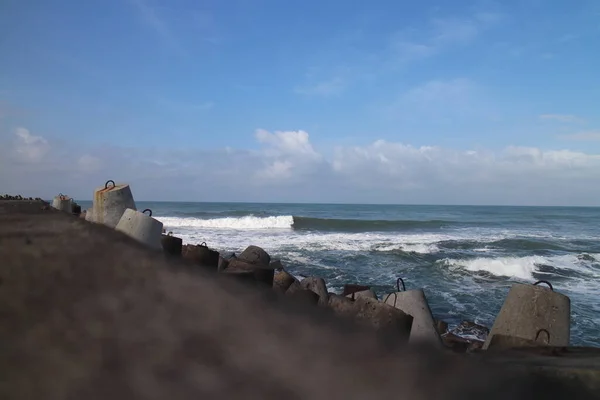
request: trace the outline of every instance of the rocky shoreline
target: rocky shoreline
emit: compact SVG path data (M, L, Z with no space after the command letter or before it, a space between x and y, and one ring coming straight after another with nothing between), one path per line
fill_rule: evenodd
M353 320L365 326L369 326L377 330L389 330L394 324L407 325L404 329L395 327L399 341L407 340L413 321L407 323L401 320L411 315L402 310L402 305L390 306L386 303L387 298L395 293L378 294L369 286L358 283L349 283L344 285L342 293L328 292L325 280L317 276L305 277L299 279L287 271L280 260L272 260L270 255L260 247L251 245L238 255L230 253L223 256L203 243L199 245L181 245L181 240L171 234L162 236L163 249L169 256L181 258L200 268L213 272L232 275L241 280L251 284L270 288L278 294L294 300L315 306L328 308L336 315ZM434 320L430 331L435 332L445 347L459 353L473 352L481 349L489 333L489 328L470 321L464 321L454 329L448 331L448 324L441 320ZM180 246L172 246L175 241ZM429 308L425 302L423 306ZM397 292L401 291L399 286Z
M0 315L5 317L0 340L24 361L15 365L11 376L26 369L32 376L0 390L15 393L46 393L58 383L43 377L33 378L34 371L51 370L65 382L69 369L66 364L40 363L33 354L62 354L80 370L90 374L91 350L111 337L110 357L122 357L124 332L143 341L145 336L154 335L154 346L147 356L138 351L120 360L164 392L165 388L146 368L144 358L164 354L176 342L188 343L182 328L194 320L203 322L193 330L212 329L210 343L222 349L213 356L233 366L225 342L238 348L235 359L245 354L250 365L265 357L271 360L270 375L285 364L300 380L332 377L319 385L337 389L324 396L314 394L318 387L293 385L288 374L285 385L308 396L296 398L330 398L335 393L345 398L358 389L356 377L368 375L361 390L386 399L401 380L419 398L433 398L431 392L413 383L434 379L450 399L478 385L474 377L481 371L480 383L492 379L482 392L489 400L509 389L518 396L542 390L545 384L555 388L545 394L566 393L575 399L581 393L600 393L600 348L573 348L567 345L554 345L551 340L565 341L562 322L538 307L534 313L528 305L543 306L545 298L555 296L550 288L521 284L518 289L536 294L521 303L516 313L510 304L508 311L518 323L505 323L502 310L491 330L466 320L449 333L447 324L432 317L422 289L405 289L401 278L392 293L375 293L370 287L356 283L346 283L341 293L328 292L326 282L317 276L300 279L290 274L282 263L257 246L250 246L238 254L220 254L206 244L186 245L171 233L160 232L160 249L149 247L145 238L137 239L133 233L93 223L76 208L67 213L44 202L17 197L0 203L0 258L7 260L0 270ZM106 370L110 363L94 369L99 376L92 387L105 387L107 376L118 380L123 372ZM309 360L327 364L327 376L302 366ZM132 324L124 315L136 310L144 314L143 321ZM518 320L524 316L535 322L536 336L528 339L528 323ZM123 381L113 388L122 396L133 388ZM374 384L393 370L396 383ZM245 380L245 393L267 392ZM59 333L93 329L94 333L79 337ZM189 357L203 359L208 353L195 351L186 344ZM343 374L334 360L341 357L348 360ZM300 331L311 334L310 345L302 344ZM235 342L253 333L250 347ZM154 287L175 281L180 282L167 290ZM299 326L296 320L307 312L312 316ZM333 323L337 333L318 331ZM212 281L225 283L225 291L212 286ZM186 373L186 366L162 366ZM62 398L65 388L46 398ZM40 330L57 329L55 333L39 336ZM79 341L77 355L70 354L74 342ZM539 322L548 321L548 329L538 329ZM102 398L82 389L88 398ZM251 292L268 302L256 302ZM205 389L195 388L194 394L207 393ZM321 338L320 351L312 347ZM289 364L293 352L297 363ZM272 359L286 354L282 362ZM423 365L423 369L413 370L413 365ZM469 373L457 373L468 366ZM153 321L160 314L163 322ZM498 382L513 382L512 387ZM146 393L139 398L154 398ZM71 319L74 311L81 317ZM295 308L303 311L296 316Z
M163 398L169 393L179 393L178 398L196 398L203 394L241 396L235 398L281 398L284 392L295 398L368 398L385 398L402 392L411 398L452 398L486 395L487 400L512 393L514 398L525 398L535 391L545 397L561 393L579 399L577 388L600 393L600 352L596 349L549 345L550 336L533 341L523 340L495 342L486 351L461 340L461 346L443 338L450 336L442 321L424 321L422 309L410 308L419 290L403 290L381 295L358 283L348 283L341 294L328 292L324 280L317 277L297 279L260 247L250 246L238 255L222 256L205 244L183 246L181 239L169 234L161 234L162 253L109 227L67 215L40 201L13 200L0 203L0 258L5 260L1 269L0 314L4 321L0 339L11 355L1 363L11 385L0 387L0 393L34 393L46 398L83 397L96 398ZM433 329L440 340L440 351L427 355L413 352L418 346L405 346L415 331L426 333ZM478 336L483 328L465 322L455 334ZM314 311L315 317L299 321L288 305ZM378 341L352 333L355 326L377 335ZM335 333L324 328L333 320L346 321ZM200 365L204 366L194 378L181 379ZM213 286L219 281L236 285L224 290ZM431 350L436 341L422 337ZM550 289L534 288L536 293L549 294ZM501 333L496 334L501 339L516 337ZM241 371L254 371L253 375L240 375ZM129 382L124 376L143 378ZM257 297L269 299L269 306ZM463 364L468 359L476 364Z

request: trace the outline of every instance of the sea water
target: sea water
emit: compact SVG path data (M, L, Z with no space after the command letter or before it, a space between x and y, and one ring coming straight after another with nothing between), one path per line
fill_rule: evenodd
M455 206L361 205L209 203L137 202L138 209L151 208L154 217L163 222L166 229L190 244L206 243L219 251L238 253L251 244L263 247L275 259L280 259L289 271L297 276L319 276L325 279L331 291L340 291L344 283L358 283L372 286L380 295L395 290L396 278L403 278L408 288L424 288L435 318L454 324L469 320L491 327L510 287L514 282L533 283L538 280L550 280L555 290L571 297L572 311L571 341L573 345L600 345L600 208ZM84 209L92 205L81 202Z

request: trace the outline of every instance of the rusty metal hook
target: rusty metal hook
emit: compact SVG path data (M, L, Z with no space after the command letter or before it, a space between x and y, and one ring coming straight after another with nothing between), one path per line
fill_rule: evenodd
M543 283L549 286L549 287L553 292L553 287L551 283L545 280L541 280L537 282L532 285L537 285L541 283Z
M384 301L383 302L383 303L387 303L388 300L391 295L394 295L394 302L393 306L395 307L397 302L397 292L392 292L394 293L390 293L386 296Z
M149 216L152 217L152 211L149 209L145 209L141 212L144 214L148 211L149 212Z
M400 292L400 283L401 281L402 285L403 290L401 291L406 291L404 280L402 278L398 278L396 283L397 285L397 292Z
M545 332L547 336L548 339L546 343L549 344L550 340L550 334L548 330L542 328L538 330L535 338L536 343L538 339L541 332Z
M112 188L116 187L116 185L114 181L112 180L108 180L105 184L105 189L109 189L108 188L109 183L112 183L113 187L112 185Z

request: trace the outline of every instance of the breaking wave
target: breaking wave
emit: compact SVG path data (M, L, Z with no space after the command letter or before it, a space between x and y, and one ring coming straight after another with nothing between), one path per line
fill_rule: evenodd
M193 218L163 217L157 217L166 227L175 228L202 228L225 229L246 230L269 229L291 229L294 220L292 216L280 216L258 217L250 215L242 217L232 217L205 219Z

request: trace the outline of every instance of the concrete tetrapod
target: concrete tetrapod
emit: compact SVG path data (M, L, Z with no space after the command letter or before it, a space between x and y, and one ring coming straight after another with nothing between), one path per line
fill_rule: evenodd
M495 335L511 336L551 346L568 346L570 341L570 298L554 291L552 287L547 281L539 281L532 285L526 284L514 284L511 288L482 349L487 349ZM549 288L537 285L544 282Z
M100 223L115 229L126 209L137 210L129 185L126 184L116 185L114 181L110 180L102 187L97 189L94 194L93 205L93 222Z
M85 214L85 220L89 222L94 222L94 217L93 208L88 208Z
M394 292L384 296L382 302L399 309L407 314L411 315L413 319L409 342L424 342L435 346L442 347L442 342L438 332L429 306L423 290L417 289L415 290L403 291Z
M52 203L52 207L58 210L69 213L72 213L72 206L73 208L72 200L69 196L63 195L62 193L55 197L54 198Z
M162 249L161 239L162 235L163 224L159 221L153 218L151 210L147 209L141 212L131 209L126 209L116 227L115 230L125 233L127 235L151 248L159 250ZM144 214L149 211L149 215Z
M166 255L177 257L182 257L182 251L183 243L181 238L173 236L172 232L170 232L166 235L161 235L161 243L163 250Z

